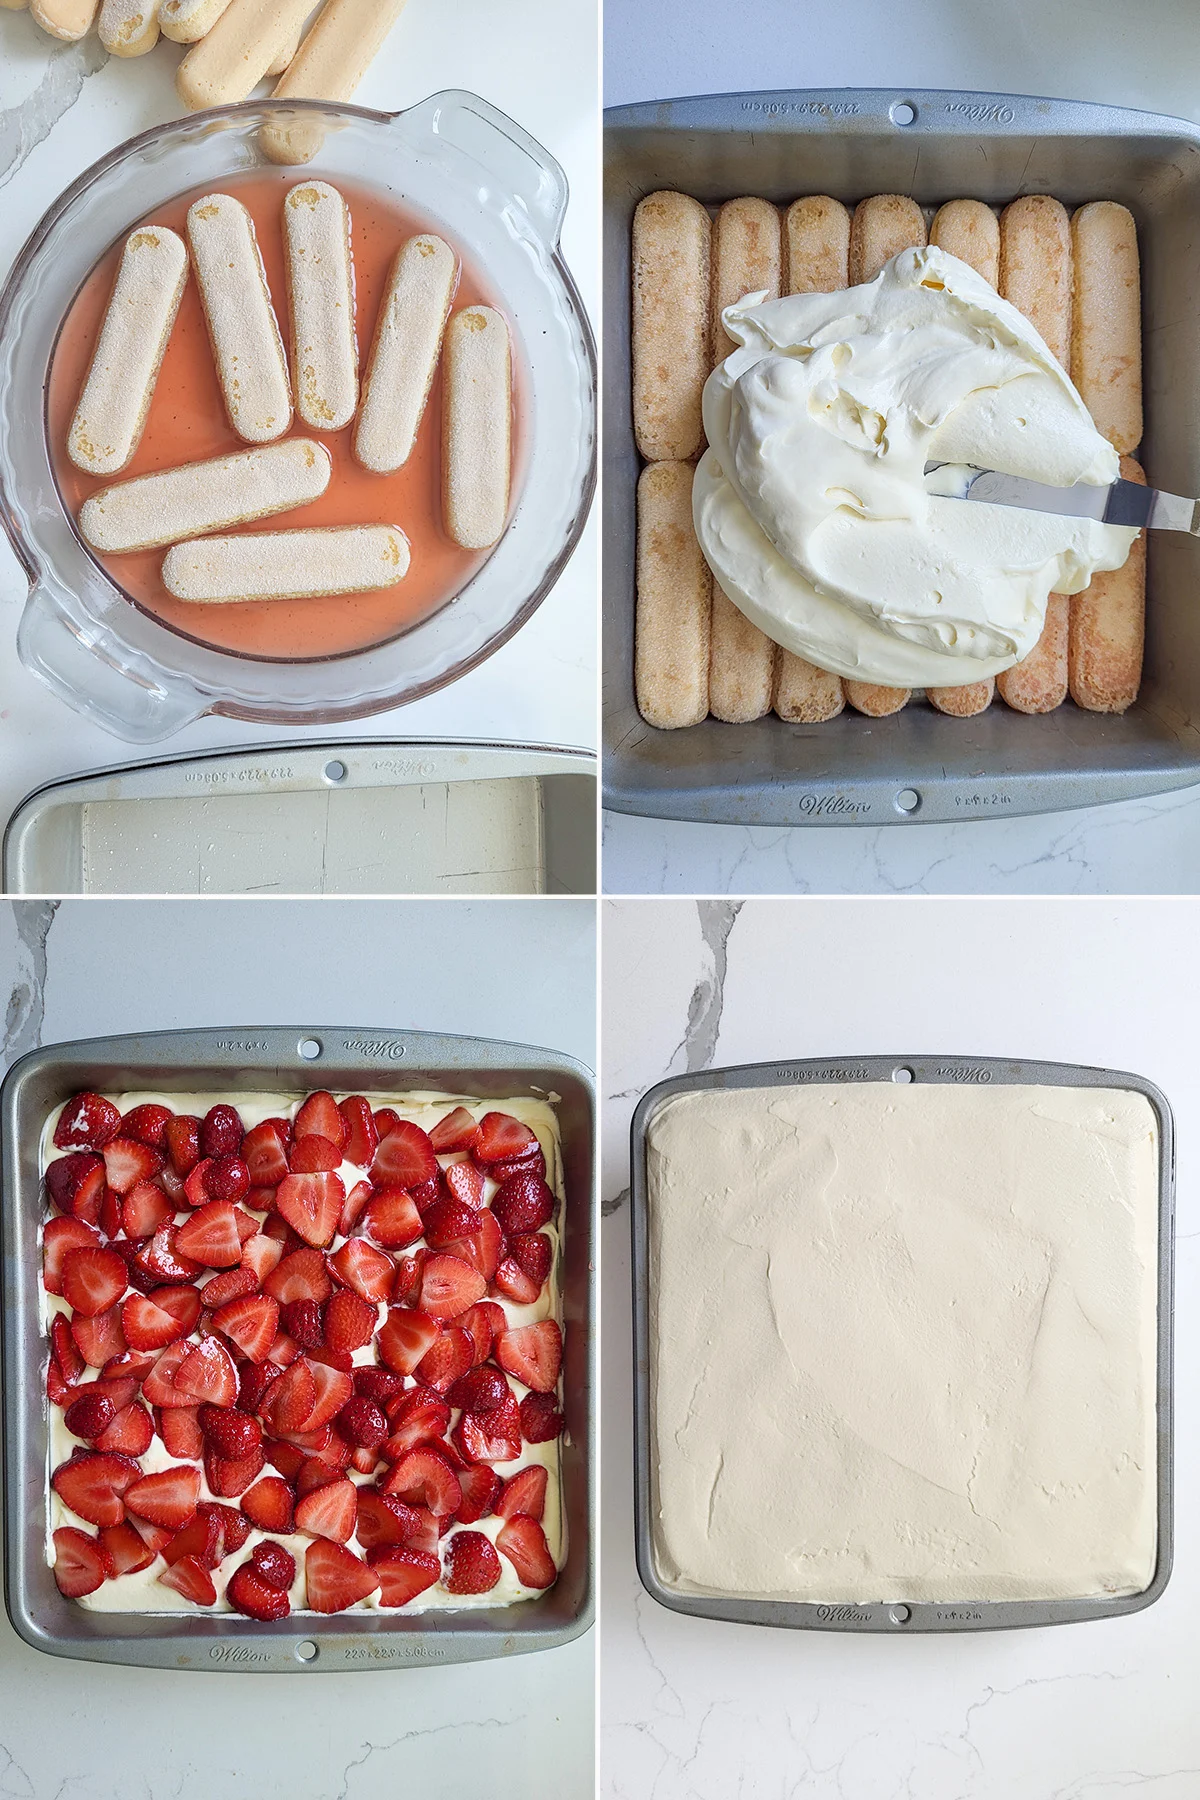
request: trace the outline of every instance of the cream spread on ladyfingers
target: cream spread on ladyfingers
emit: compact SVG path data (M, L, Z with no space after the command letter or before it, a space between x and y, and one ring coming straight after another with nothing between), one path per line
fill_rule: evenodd
M1156 1289L1159 1144L1155 1112L1141 1094L1111 1088L863 1084L689 1092L660 1104L649 1125L653 1543L659 1578L675 1591L828 1603L1021 1600L1137 1593L1149 1585L1156 1563Z
M953 472L925 476L926 463L980 466L1058 486L1110 484L1118 476L1117 454L1097 430L1066 372L1023 316L965 263L934 246L904 250L870 283L832 293L806 293L771 301L754 294L722 312L723 326L738 346L710 376L703 395L707 450L696 471L693 499L696 534L720 586L749 619L787 649L847 678L904 687L945 685L1001 673L1026 656L1039 640L1049 594L1081 592L1096 571L1121 567L1136 534L1128 528L951 498Z

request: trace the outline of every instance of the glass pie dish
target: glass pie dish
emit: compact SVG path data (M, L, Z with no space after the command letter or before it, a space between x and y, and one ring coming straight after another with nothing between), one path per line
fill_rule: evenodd
M72 707L129 742L157 742L207 713L267 723L325 724L365 717L435 691L473 668L513 636L549 592L583 532L595 482L596 363L591 328L557 244L568 197L564 172L532 138L495 108L465 92L443 92L395 115L326 103L247 104L170 122L127 142L74 182L37 225L0 297L0 519L28 576L30 590L17 636L20 660ZM262 130L301 125L320 145L302 174L387 192L437 225L483 270L513 328L521 385L521 455L511 520L495 549L452 598L385 644L322 660L267 661L205 646L138 608L84 547L56 484L45 420L45 391L60 329L83 282L110 246L138 220L180 194L274 165L262 148Z

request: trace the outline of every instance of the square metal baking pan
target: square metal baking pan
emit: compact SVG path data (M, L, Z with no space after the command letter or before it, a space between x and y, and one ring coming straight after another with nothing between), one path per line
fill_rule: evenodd
M33 1648L63 1657L152 1667L276 1673L429 1666L511 1655L561 1646L588 1628L593 1611L594 1332L594 1081L586 1067L560 1052L494 1040L377 1029L309 1027L180 1031L77 1041L38 1049L13 1064L0 1091L3 1168L3 1337L6 1609L16 1632ZM558 1581L539 1598L489 1609L402 1614L297 1614L273 1624L258 1624L235 1614L144 1615L93 1612L61 1596L46 1560L48 1431L45 1386L46 1347L39 1321L39 1227L44 1211L38 1152L42 1128L50 1111L79 1089L191 1091L209 1086L229 1091L334 1089L373 1093L425 1087L482 1099L556 1093L564 1171L562 1298L565 1329L562 1479L568 1550Z
M945 717L921 701L882 721L848 711L824 725L789 725L773 717L737 726L713 720L679 731L654 730L637 714L633 685L635 490L640 465L633 441L630 381L630 227L637 200L659 187L677 188L711 204L748 194L784 204L803 194L827 193L849 204L879 191L910 194L926 208L966 195L997 205L1027 193L1052 194L1069 207L1099 197L1126 203L1137 219L1142 257L1146 432L1141 455L1150 483L1180 494L1200 494L1200 276L1200 126L1176 119L1067 100L907 90L778 91L683 99L611 109L605 114L603 540L605 804L617 810L660 817L747 824L882 825L1056 811L1166 791L1200 782L1200 545L1179 533L1150 534L1147 653L1141 698L1124 717L1087 713L1068 701L1052 714L1027 718L997 702L972 720Z
M1118 1616L1142 1610L1160 1597L1170 1577L1173 1552L1173 1243L1175 1164L1173 1118L1169 1103L1158 1087L1138 1075L1077 1065L983 1057L904 1055L819 1058L736 1066L677 1077L652 1087L638 1103L631 1125L631 1200L634 1351L635 1532L638 1573L649 1594L664 1607L697 1617L789 1628L876 1633L947 1632L1042 1626ZM839 1083L889 1083L895 1081L942 1085L1040 1085L1119 1088L1142 1094L1154 1109L1159 1129L1159 1227L1157 1339L1157 1560L1148 1588L1135 1595L1066 1600L978 1602L800 1603L681 1594L662 1583L655 1564L652 1523L653 1466L650 1325L652 1310L645 1133L663 1101L684 1092Z
M113 767L48 784L28 796L15 811L4 836L4 890L10 894L253 893L595 893L596 759L588 752L549 746L431 740L346 740L266 745Z

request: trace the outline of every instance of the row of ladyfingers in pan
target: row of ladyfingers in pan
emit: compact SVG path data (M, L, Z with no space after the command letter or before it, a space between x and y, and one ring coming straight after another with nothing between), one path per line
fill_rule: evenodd
M933 242L970 265L1026 316L1071 375L1100 430L1121 454L1125 479L1144 479L1131 456L1142 435L1140 289L1136 228L1127 209L1105 200L1081 206L1071 218L1059 202L1043 195L1018 198L999 215L978 200L951 200L931 218L908 196L874 195L851 211L826 195L799 198L784 213L760 198L729 200L715 214L682 193L647 195L635 213L633 237L633 413L638 450L646 462L638 489L636 684L639 708L649 723L666 729L694 724L708 716L745 723L771 712L790 722L816 723L837 716L846 704L874 718L900 711L910 691L842 680L778 647L743 616L712 579L691 529L693 463L704 447L700 400L706 378L733 347L721 323L721 311L747 293L827 292L872 280L889 259L910 246ZM1123 569L1098 576L1078 597L1051 595L1042 639L1028 658L996 679L929 691L926 698L941 713L971 717L990 705L995 689L1012 709L1030 714L1054 710L1068 695L1088 711L1124 712L1138 695L1144 629L1144 541L1140 537Z

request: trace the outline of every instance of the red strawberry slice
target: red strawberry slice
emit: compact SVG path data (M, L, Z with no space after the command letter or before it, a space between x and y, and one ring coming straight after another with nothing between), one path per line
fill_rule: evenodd
M436 1175L426 1182L415 1184L407 1190L423 1221L432 1206L439 1201L449 1197L440 1168Z
M463 1497L457 1512L457 1520L463 1524L474 1523L492 1512L500 1492L501 1482L494 1469L486 1465L469 1465L457 1473Z
M122 1456L109 1453L81 1453L59 1466L52 1475L52 1486L66 1507L89 1523L100 1527L119 1524L125 1518L124 1493L139 1479L141 1472L136 1463Z
M257 1285L261 1285L278 1266L284 1254L283 1244L260 1230L243 1242L241 1267L254 1276Z
M528 1443L550 1442L559 1437L564 1429L564 1418L552 1393L531 1392L522 1397L519 1409L522 1435Z
M290 1171L294 1174L314 1173L337 1170L342 1162L342 1153L338 1146L329 1140L315 1133L296 1140L289 1155Z
M388 1369L403 1375L412 1374L439 1335L439 1326L435 1320L423 1312L401 1307L391 1307L377 1335L376 1342L378 1354Z
M187 1335L188 1329L172 1312L159 1306L153 1299L134 1293L125 1300L121 1309L121 1323L126 1343L137 1350L161 1349ZM199 1298L197 1294L197 1317L199 1312Z
M161 1283L185 1283L200 1271L201 1265L177 1249L178 1228L171 1222L159 1227L149 1244L140 1250L136 1259L137 1265Z
M396 1496L411 1505L426 1506L438 1519L456 1512L462 1500L461 1486L454 1471L444 1457L430 1447L422 1447L409 1452L391 1470L386 1478L383 1492Z
M67 1429L72 1435L89 1442L97 1439L115 1417L117 1410L112 1401L103 1391L96 1391L95 1384L88 1384L65 1409L64 1420Z
M424 1233L428 1246L432 1249L445 1248L456 1239L470 1234L479 1223L480 1215L473 1206L453 1198L443 1198L429 1208L424 1218Z
M339 1435L357 1448L376 1452L389 1436L387 1420L381 1406L356 1392L336 1416L336 1429ZM368 1473L375 1467L375 1458L372 1454Z
M539 1289L549 1276L553 1259L553 1245L548 1235L543 1232L517 1234L510 1239L508 1246L509 1252L526 1274L538 1283Z
M419 1596L439 1579L440 1563L437 1554L426 1554L412 1550L395 1548L378 1551L372 1559L371 1568L379 1583L381 1605L387 1607L401 1607Z
M103 1528L100 1533L100 1543L111 1565L114 1576L137 1572L149 1566L153 1561L156 1553L143 1539L137 1530L126 1521L116 1525Z
M280 1331L273 1340L268 1352L268 1360L272 1361L281 1369L288 1367L300 1353L300 1346L287 1333Z
M450 1421L450 1407L438 1396L425 1389L411 1389L393 1409L392 1434L383 1448L383 1454L389 1462L398 1463L413 1450L424 1445L439 1443L448 1429Z
M508 1384L499 1371L490 1365L473 1366L455 1380L446 1397L450 1405L483 1417L496 1411L510 1395Z
M377 1136L381 1138L391 1132L400 1121L399 1114L393 1109L389 1107L375 1109L373 1116L376 1128Z
M297 1475L295 1484L297 1496L301 1497L331 1482L341 1478L341 1471L336 1467L315 1456L306 1458Z
M184 1183L184 1195L186 1203L193 1208L199 1207L212 1197L209 1193L206 1183L207 1174L212 1164L213 1159L205 1157L196 1164Z
M493 1301L481 1301L464 1313L456 1323L471 1334L474 1346L474 1362L477 1366L489 1357L495 1336L507 1327L507 1320L502 1308Z
M295 1509L295 1528L311 1536L324 1537L344 1545L355 1532L357 1490L349 1478L339 1477L299 1497Z
M484 1296L487 1284L483 1275L460 1257L439 1253L427 1257L422 1273L420 1305L430 1317L440 1320L455 1319Z
M153 1555L159 1555L174 1534L168 1529L153 1524L149 1521L134 1516L129 1522L140 1536Z
M150 1404L161 1408L196 1407L196 1398L177 1387L176 1380L180 1367L190 1352L191 1346L181 1341L169 1345L158 1357L153 1367L143 1380L142 1394Z
M256 1187L275 1187L286 1178L289 1171L282 1138L275 1124L268 1120L250 1129L246 1135L241 1148L241 1156L247 1167L252 1185Z
M161 1152L134 1139L115 1137L104 1146L103 1155L106 1182L118 1195L124 1195L140 1183L150 1181L163 1167L164 1159Z
M152 1420L145 1407L135 1400L117 1410L112 1421L96 1440L96 1449L108 1453L118 1453L133 1459L141 1456L149 1449L154 1435Z
M373 1336L377 1320L377 1307L349 1289L342 1289L332 1295L326 1304L324 1318L324 1336L326 1345L330 1350L351 1352L368 1344Z
M278 1212L304 1242L317 1247L327 1246L334 1236L345 1193L344 1185L336 1172L328 1171L323 1173L291 1174L279 1185L276 1194L276 1207Z
M112 1191L106 1187L103 1164L82 1175L72 1192L72 1214L94 1226L100 1226L105 1212L105 1198Z
M272 1431L289 1433L301 1430L316 1404L317 1391L313 1366L306 1358L298 1357L269 1389L260 1407L262 1417Z
M101 1158L93 1153L75 1152L55 1159L48 1165L45 1176L47 1194L52 1206L65 1215L73 1215L81 1219L90 1214L85 1221L93 1225L97 1223L104 1185L104 1166ZM80 1204L81 1193L85 1197Z
M246 1198L251 1186L251 1179L247 1165L241 1157L231 1155L209 1159L203 1167L202 1184L204 1193L209 1199L228 1201L236 1205Z
M298 1144L306 1136L317 1135L333 1143L340 1150L347 1134L346 1123L331 1093L321 1090L310 1095L298 1109L293 1128L294 1138Z
M315 1301L304 1299L290 1301L280 1308L280 1325L302 1349L312 1349L320 1347L324 1340L324 1326L321 1306Z
M496 1514L507 1520L519 1513L538 1521L543 1517L548 1480L548 1470L541 1464L532 1464L520 1470L504 1483L495 1506Z
M245 1457L234 1460L222 1458L211 1451L206 1451L204 1462L205 1475L210 1491L215 1495L227 1498L236 1498L242 1495L261 1473L266 1458L261 1447Z
M375 1365L356 1366L352 1372L355 1393L371 1400L384 1407L404 1392L405 1386L404 1378L392 1370Z
M282 1545L269 1541L263 1541L256 1545L251 1556L251 1563L262 1579L272 1586L284 1592L290 1589L296 1575L295 1559Z
M220 1560L240 1549L248 1539L251 1527L249 1521L239 1509L219 1502L200 1502L197 1513L214 1516L218 1522L221 1534Z
M364 1551L391 1546L396 1547L406 1544L420 1522L417 1510L392 1496L364 1487L357 1490L357 1519L355 1535Z
M61 1527L53 1532L55 1556L53 1570L56 1583L61 1593L67 1598L80 1598L97 1590L114 1571L110 1556L99 1538L73 1527Z
M443 1172L445 1184L453 1199L475 1211L482 1207L484 1196L484 1175L472 1162L464 1161L449 1166Z
M419 1210L409 1194L398 1187L383 1187L374 1192L366 1204L361 1217L362 1228L378 1243L388 1248L401 1249L417 1241L422 1235L424 1228Z
M474 1594L490 1591L499 1581L502 1570L495 1548L484 1534L469 1530L454 1532L446 1547L446 1569L444 1584L448 1591L458 1594Z
M243 1208L235 1205L235 1221L241 1246L244 1247L250 1239L259 1233L261 1222Z
M71 1335L80 1354L89 1366L99 1368L126 1349L126 1341L123 1331L121 1310L115 1306L93 1317L80 1314L71 1320Z
M499 1161L488 1166L487 1173L489 1178L499 1185L510 1179L520 1176L534 1176L542 1179L546 1178L546 1162L540 1147L536 1147L523 1157L515 1159Z
M200 1138L200 1120L192 1115L177 1115L169 1121L164 1129L164 1145L172 1169L177 1177L185 1180L201 1157Z
M232 1607L243 1615L261 1622L267 1622L288 1616L290 1612L290 1600L287 1592L267 1581L251 1562L247 1562L235 1571L228 1584L227 1597Z
M464 1236L453 1240L445 1246L447 1253L458 1257L477 1270L486 1282L491 1281L496 1274L505 1252L505 1240L499 1225L491 1211L484 1210L471 1216L476 1221L474 1228Z
M233 1204L226 1200L210 1200L199 1206L177 1231L176 1244L179 1253L205 1266L216 1268L232 1267L240 1263L241 1245Z
M518 1405L511 1393L507 1400L491 1413L481 1418L471 1413L462 1413L452 1435L453 1444L468 1461L488 1464L513 1461L520 1453L522 1443Z
M355 1095L341 1101L339 1108L345 1131L342 1149L345 1160L363 1168L368 1167L372 1161L378 1144L378 1135L372 1110L364 1097Z
M353 1384L350 1374L323 1363L313 1361L311 1367L316 1389L316 1399L312 1410L301 1428L306 1433L316 1431L331 1421L347 1402L353 1393Z
M164 1446L172 1456L185 1459L198 1459L203 1455L204 1441L199 1424L199 1407L177 1406L162 1410L159 1427Z
M160 1172L157 1181L177 1211L186 1204L186 1182L176 1174L168 1162Z
M470 1334L461 1328L451 1327L442 1333L423 1358L416 1371L417 1379L428 1388L444 1393L472 1368L474 1348Z
M168 1107L155 1103L146 1103L135 1108L121 1118L119 1125L119 1134L161 1150L166 1146L166 1127L174 1115Z
M511 1176L501 1184L491 1201L491 1211L507 1236L535 1232L552 1218L554 1207L554 1195L544 1180L536 1174Z
M236 1109L227 1104L219 1104L209 1110L200 1125L200 1145L203 1157L210 1158L239 1154L245 1133L242 1122Z
M174 1206L160 1186L153 1182L146 1181L135 1184L124 1197L121 1203L121 1224L126 1236L131 1239L151 1238L159 1227L173 1217Z
M308 1608L327 1615L341 1611L363 1600L379 1588L380 1580L376 1573L345 1547L326 1538L318 1538L308 1547L305 1558L305 1581Z
M499 1112L489 1112L479 1121L478 1134L472 1153L476 1161L486 1166L504 1160L518 1158L528 1154L538 1147L538 1140L531 1129L508 1114Z
M252 1455L262 1445L262 1430L258 1420L252 1415L235 1407L204 1405L199 1409L199 1423L202 1434L216 1455L226 1460L237 1461Z
M106 1248L85 1247L68 1251L63 1261L62 1282L63 1296L77 1313L93 1317L111 1308L125 1291L127 1284L125 1264L117 1254Z
M54 1144L58 1149L90 1148L99 1150L115 1137L120 1127L120 1112L114 1104L93 1092L84 1090L64 1105L57 1121L54 1133Z
M178 1593L193 1604L200 1606L213 1606L216 1601L216 1590L210 1573L199 1560L192 1556L185 1556L165 1570L158 1578L159 1582Z
M115 1238L120 1234L122 1228L121 1211L122 1204L121 1199L114 1190L106 1185L102 1191L99 1222L99 1227L103 1236L110 1239Z
M437 1159L427 1133L410 1121L396 1120L385 1133L380 1129L380 1142L371 1166L371 1177L377 1186L408 1189L435 1178L438 1172Z
M154 1289L153 1304L173 1317L186 1334L195 1328L201 1312L201 1295L195 1287L189 1284L175 1285L168 1284Z
M277 1300L281 1306L297 1300L311 1300L321 1304L329 1297L332 1287L324 1257L317 1250L305 1247L285 1254L277 1267L264 1281L262 1290Z
M518 1514L508 1520L497 1535L496 1547L511 1563L524 1586L539 1589L548 1588L557 1578L558 1571L541 1525L529 1517Z
M465 1107L457 1106L434 1125L430 1135L431 1146L439 1154L470 1150L475 1142L478 1128L472 1115Z
M278 1326L278 1305L274 1299L264 1294L247 1296L228 1302L217 1310L213 1317L213 1324L232 1341L246 1358L257 1364L265 1361L275 1345Z
M338 1224L338 1234L346 1238L353 1232L366 1205L375 1191L373 1185L369 1181L363 1180L354 1185L350 1190L340 1212Z
M259 1282L252 1270L242 1266L222 1270L205 1283L202 1291L203 1305L214 1311L232 1301L258 1292Z
M294 1496L291 1486L279 1476L264 1476L243 1494L241 1502L242 1511L255 1526L264 1531L288 1534L293 1530Z
M419 1294L424 1265L428 1254L427 1249L421 1248L410 1254L396 1258L396 1271L393 1295L394 1300L415 1305Z
M391 1295L395 1278L395 1265L390 1257L362 1238L351 1238L329 1257L329 1266L339 1281L365 1299L374 1302L387 1300Z
M198 1509L192 1519L176 1533L161 1552L168 1565L173 1565L188 1556L192 1556L207 1570L213 1570L220 1560L222 1533L219 1519L213 1510L202 1511Z
M494 1290L518 1305L532 1305L541 1294L542 1284L524 1270L513 1256L505 1256L496 1268L492 1283Z
M56 1314L50 1324L50 1335L53 1359L64 1382L71 1383L77 1382L83 1374L86 1365L73 1336L66 1314Z
M215 1406L234 1406L237 1395L237 1378L235 1366L228 1352L216 1338L209 1337L189 1348L175 1375L175 1385L178 1391L189 1396L188 1403L205 1402ZM246 1302L234 1302L238 1307Z
M131 1484L124 1497L126 1510L177 1533L194 1516L199 1496L200 1472L192 1466L178 1465L140 1477Z
M540 1392L551 1392L557 1382L562 1360L562 1333L554 1320L545 1320L534 1324L519 1327L500 1333L495 1345L495 1357L501 1367L529 1387Z
M238 1365L239 1392L237 1404L245 1410L257 1413L267 1390L282 1371L280 1367L268 1361L258 1364L245 1359Z
M48 1400L53 1404L62 1407L68 1405L74 1396L74 1388L63 1377L56 1361L52 1356L48 1361L46 1375L46 1392Z
M112 1358L103 1368L104 1377L109 1380L129 1379L140 1385L141 1381L153 1366L157 1359L154 1354L127 1350Z

